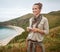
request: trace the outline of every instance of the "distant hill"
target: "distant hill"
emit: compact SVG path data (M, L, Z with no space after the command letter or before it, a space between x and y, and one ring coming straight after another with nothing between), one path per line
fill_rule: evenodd
M23 16L13 19L8 21L2 22L0 22L0 25L12 25L19 26L25 28L25 26L27 26L29 21L28 21L30 17L34 16L33 15L29 13L30 14L27 14Z
M60 15L60 10L58 11L53 11L48 14L55 15Z
M25 29L26 27L27 25L28 27L29 19L34 15L30 13L28 14L27 14L23 16L19 17L15 19L9 20L11 21L1 22L0 25L14 25L19 26ZM47 14L41 14L48 18L49 24L51 29L52 28L60 25L60 11L55 11L51 12Z
M60 11L54 11L47 14L44 14L44 17L45 15L48 19L50 28L53 28L57 26L60 26Z

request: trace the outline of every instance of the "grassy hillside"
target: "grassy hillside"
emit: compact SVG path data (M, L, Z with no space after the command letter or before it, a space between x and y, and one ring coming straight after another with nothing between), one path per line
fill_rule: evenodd
M29 26L28 25L29 20L28 22L29 18L33 16L32 14L26 14L26 15L19 17L15 19L9 20L11 21L0 22L0 25L12 25L19 26L25 29L27 27L25 26Z
M25 29L26 29L26 28L28 25L29 21L27 21L31 18L30 17L34 16L31 14L26 14L26 15L19 17L15 19L13 19L9 21L4 22L0 22L0 25L14 25L19 26ZM55 12L51 12L47 14L41 14L48 18L49 24L51 29L52 28L60 25L60 21L59 23L60 19L60 11L53 11Z
M44 16L48 18L50 30L50 33L46 36L45 37L44 42L46 50L46 52L60 52L60 11L54 11L52 12L51 12L47 14L43 14ZM3 47L0 47L0 52L26 52L25 44L25 40L28 34L28 32L26 30L23 34L22 32L22 35L20 35L11 40L9 44ZM34 16L32 14L28 14L23 16L22 16L12 20L1 23L0 24L1 25L15 25L23 28L26 29L27 25L28 27L30 17ZM23 48L24 48L24 49L23 50ZM4 49L4 50L3 51L3 49Z
M46 52L60 52L60 26L58 27L57 27L50 29L50 34L45 37L44 41ZM24 35L27 35L24 33L22 34L23 36L20 36L15 38L15 43L14 40L9 44L3 47L0 47L0 52L26 52L26 46L25 48L26 43L25 45L25 39L22 38L24 38ZM20 38L20 39L17 38L21 37ZM3 51L3 49L4 49L4 50Z
M56 15L46 14L48 15L44 15L48 18L50 28L53 28L60 25L60 16Z
M60 52L60 26L50 29L50 33L47 37L46 36L44 40L46 51L47 52Z

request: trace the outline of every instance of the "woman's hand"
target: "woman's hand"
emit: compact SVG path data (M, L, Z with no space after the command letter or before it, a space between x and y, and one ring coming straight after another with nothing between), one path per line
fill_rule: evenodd
M27 31L32 31L32 28L31 27L27 27Z
M41 30L37 28L35 28L27 27L27 30L28 32L31 31L35 33L36 32L43 34L45 34L44 31L45 30Z
M37 32L38 29L36 28L27 27L27 31L30 32L28 31Z
M33 28L32 31L34 32L38 32L40 30L37 28Z
M43 34L44 34L44 31L37 28L33 28L32 30L33 32L37 32Z

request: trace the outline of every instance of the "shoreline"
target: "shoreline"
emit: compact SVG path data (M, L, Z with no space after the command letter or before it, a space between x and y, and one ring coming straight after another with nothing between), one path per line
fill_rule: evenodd
M22 28L17 26L7 25L9 26L5 26L16 30L17 33L11 37L7 37L6 39L2 40L0 40L0 46L5 46L6 45L15 37L22 34L22 32L26 31Z

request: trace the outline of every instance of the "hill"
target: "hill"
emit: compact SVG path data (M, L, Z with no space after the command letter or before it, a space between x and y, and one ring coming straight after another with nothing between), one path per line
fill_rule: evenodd
M28 22L30 21L28 21L30 17L34 16L33 15L29 13L30 14L27 14L23 16L10 20L11 21L0 22L0 25L10 25L19 26L25 29L26 26L28 26Z
M60 52L60 11L55 11L51 12L47 14L41 14L48 18L49 23L50 33L46 36L45 37L44 42L46 50L46 52ZM25 40L28 34L28 32L26 31L23 33L22 33L21 37L20 35L11 40L11 42L6 46L1 48L0 51L3 52L4 52L7 51L5 52L9 52L10 49L10 52L13 52L15 49L15 52L20 52L18 51L22 52L26 52L27 51L22 49L23 48L26 49L25 46ZM26 14L26 15L19 17L15 19L9 20L11 21L1 22L0 25L15 25L23 28L26 29L26 27L27 27L29 23L29 19L34 15L31 14ZM2 49L6 50L4 51L2 51L4 50ZM18 48L22 48L20 49Z
M11 21L1 22L0 25L12 25L19 26L25 29L26 29L26 25L27 27L29 22L28 19L29 21L30 17L34 16L30 13L28 14L27 14L23 16L19 17L15 19L9 20ZM49 24L51 29L52 28L60 25L60 21L59 23L60 19L60 11L53 11L55 12L51 12L47 14L41 14L48 18Z
M53 11L48 14L55 15L60 15L60 10L58 11Z

